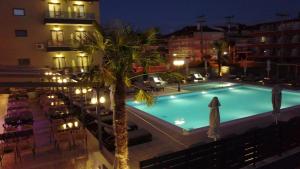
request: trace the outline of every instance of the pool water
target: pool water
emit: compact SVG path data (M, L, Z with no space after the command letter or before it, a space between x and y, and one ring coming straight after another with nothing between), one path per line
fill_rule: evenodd
M210 83L205 82L207 83L191 84L193 85L182 86L183 91L184 90L193 91L205 91L205 90L221 88L233 86L239 85L240 84L225 82L208 82Z
M221 122L226 122L259 114L266 112L272 111L271 94L271 89L267 88L256 87L248 85L238 85L234 86L204 91L195 91L190 93L167 96L163 96L157 97L156 102L153 106L149 107L145 104L139 103L132 101L128 101L126 104L149 114L169 123L177 126L188 131L191 130L203 127L208 126L209 122L209 109L208 105L214 96L218 97L221 104L220 111ZM300 104L300 93L296 92L286 91L282 91L282 104L281 108L286 108Z

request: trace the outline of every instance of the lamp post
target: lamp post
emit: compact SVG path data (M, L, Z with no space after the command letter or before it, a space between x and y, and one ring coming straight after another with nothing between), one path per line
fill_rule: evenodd
M91 104L96 104L96 112L98 124L98 136L99 148L102 149L102 139L101 141L102 137L101 137L102 135L102 128L101 119L101 115L100 113L102 112L98 112L100 109L100 104L104 104L106 101L105 97L104 96L100 96L100 90L98 87L96 90L96 96L94 92L93 95L91 99Z
M186 62L182 59L176 59L173 61L173 65L177 67L177 71L179 72L179 67L183 66L185 63ZM178 90L179 93L181 91L180 80L180 79L177 79L178 88L177 86Z

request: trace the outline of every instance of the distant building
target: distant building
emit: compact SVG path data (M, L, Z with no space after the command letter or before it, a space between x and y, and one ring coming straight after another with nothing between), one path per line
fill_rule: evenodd
M300 63L300 19L292 19L290 20L286 20L271 22L262 23L250 26L247 29L249 38L239 41L236 45L238 54L240 55L243 53L248 57L246 58L257 61L264 61L269 60L284 63Z
M46 67L58 69L63 69L69 67L83 68L86 67L89 60L85 54L73 47L84 39L86 33L94 29L93 26L94 21L99 23L100 18L99 13L99 0L80 0L76 1L56 0L28 0L24 1L14 0L2 0L0 3L0 9L1 13L0 18L2 22L0 29L0 33L1 41L0 45L1 55L1 61L0 66L39 67Z
M203 56L206 55L211 55L211 56L215 55L215 52L212 45L214 41L224 38L224 34L221 29L213 28L207 26L203 26L202 28L195 26L187 26L179 30L165 36L167 43L168 52L169 56L169 60L173 60L175 58L185 58L191 64L195 64L199 63L203 60Z

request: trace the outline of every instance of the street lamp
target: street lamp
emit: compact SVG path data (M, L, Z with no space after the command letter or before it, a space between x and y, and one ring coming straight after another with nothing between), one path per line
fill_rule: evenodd
M96 113L98 124L97 122L98 126L98 136L99 144L99 148L102 149L102 142L101 144L102 136L102 129L101 114L99 113L102 113L97 111L100 111L100 103L103 104L104 104L106 100L104 96L99 96L99 89L96 89L96 92L93 92L93 95L91 99L91 104L95 104L96 106Z
M179 67L183 66L185 63L186 62L182 59L176 59L173 61L173 65L177 67L177 71L179 72ZM181 90L180 84L180 80L178 78L177 84L178 82L178 92L182 91Z

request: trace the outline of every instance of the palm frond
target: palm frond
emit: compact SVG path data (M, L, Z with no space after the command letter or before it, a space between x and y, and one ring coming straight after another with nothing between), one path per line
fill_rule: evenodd
M152 95L147 92L143 90L139 90L136 94L135 97L135 101L142 102L142 103L146 103L148 107L149 106L150 106L154 104L155 102L155 98L152 96L154 95Z

